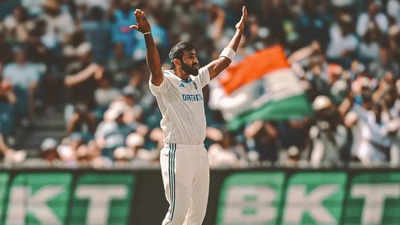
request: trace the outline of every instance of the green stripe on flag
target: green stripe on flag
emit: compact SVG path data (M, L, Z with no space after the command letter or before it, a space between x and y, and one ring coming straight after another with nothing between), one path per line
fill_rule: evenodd
M231 130L236 130L240 128L244 125L248 123L253 122L257 120L283 120L301 118L305 116L312 115L313 111L307 99L304 94L300 94L302 95L298 95L275 101L269 101L261 107L255 110L251 110L241 114L228 122L228 128Z

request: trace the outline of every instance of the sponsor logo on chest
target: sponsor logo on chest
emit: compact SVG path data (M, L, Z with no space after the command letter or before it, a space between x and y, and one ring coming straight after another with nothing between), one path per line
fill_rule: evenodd
M182 100L186 102L196 102L203 101L203 97L201 93L199 93L199 90L197 84L194 82L184 83L182 82L178 84L178 86L181 93L182 99ZM193 93L190 93L191 92Z
M203 96L200 94L182 94L182 97L183 101L188 102L194 102L203 101Z

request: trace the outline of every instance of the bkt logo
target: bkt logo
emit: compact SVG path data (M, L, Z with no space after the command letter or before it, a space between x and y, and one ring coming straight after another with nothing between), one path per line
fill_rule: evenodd
M7 209L1 211L6 212L3 216L4 224L11 225L64 225L68 215L68 220L70 225L104 225L109 224L118 225L127 224L127 220L129 213L130 203L131 183L132 177L124 177L127 183L120 183L121 177L116 176L112 177L103 175L103 183L98 183L99 176L90 174L79 177L75 188L71 188L72 178L71 174L42 175L39 178L38 174L22 174L15 177L9 189Z
M33 192L31 187L19 186L12 188L10 195L10 202L6 219L6 224L23 225L27 217L33 218L41 224L61 225L63 222L64 213L60 212L60 207L51 207L51 202L65 194L64 187L59 185L50 185ZM127 191L125 187L120 185L101 186L89 185L81 185L76 191L76 198L88 201L86 221L85 224L96 225L103 225L107 224L108 218L110 211L111 201L117 199L122 199L127 197ZM61 204L67 207L67 202L66 201Z
M373 225L400 224L400 218L397 212L400 208L400 183L383 183L377 184L357 182L357 178L353 179L351 187L346 196L346 187L347 175L343 173L302 173L291 176L287 183L286 192L284 186L284 174L275 173L256 174L247 173L233 175L226 180L223 187L217 219L217 225L236 225L240 224L251 225L340 225L359 225Z

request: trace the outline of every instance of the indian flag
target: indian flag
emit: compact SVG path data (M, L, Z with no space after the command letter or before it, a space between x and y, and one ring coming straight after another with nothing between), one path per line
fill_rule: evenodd
M298 79L291 69L282 47L280 46L275 46L259 51L245 58L241 61L227 68L225 72L219 76L217 81L210 84L211 90L210 107L221 110L226 121L228 121L228 127L232 130L237 130L245 124L258 120L282 120L300 118L311 114L312 110L310 105L306 98L302 87Z

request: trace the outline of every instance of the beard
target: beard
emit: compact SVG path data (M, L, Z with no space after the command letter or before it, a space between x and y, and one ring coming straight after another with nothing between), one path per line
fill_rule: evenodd
M185 73L197 76L198 74L198 68L197 68L194 66L193 65L191 66L187 64L182 61L182 69Z

